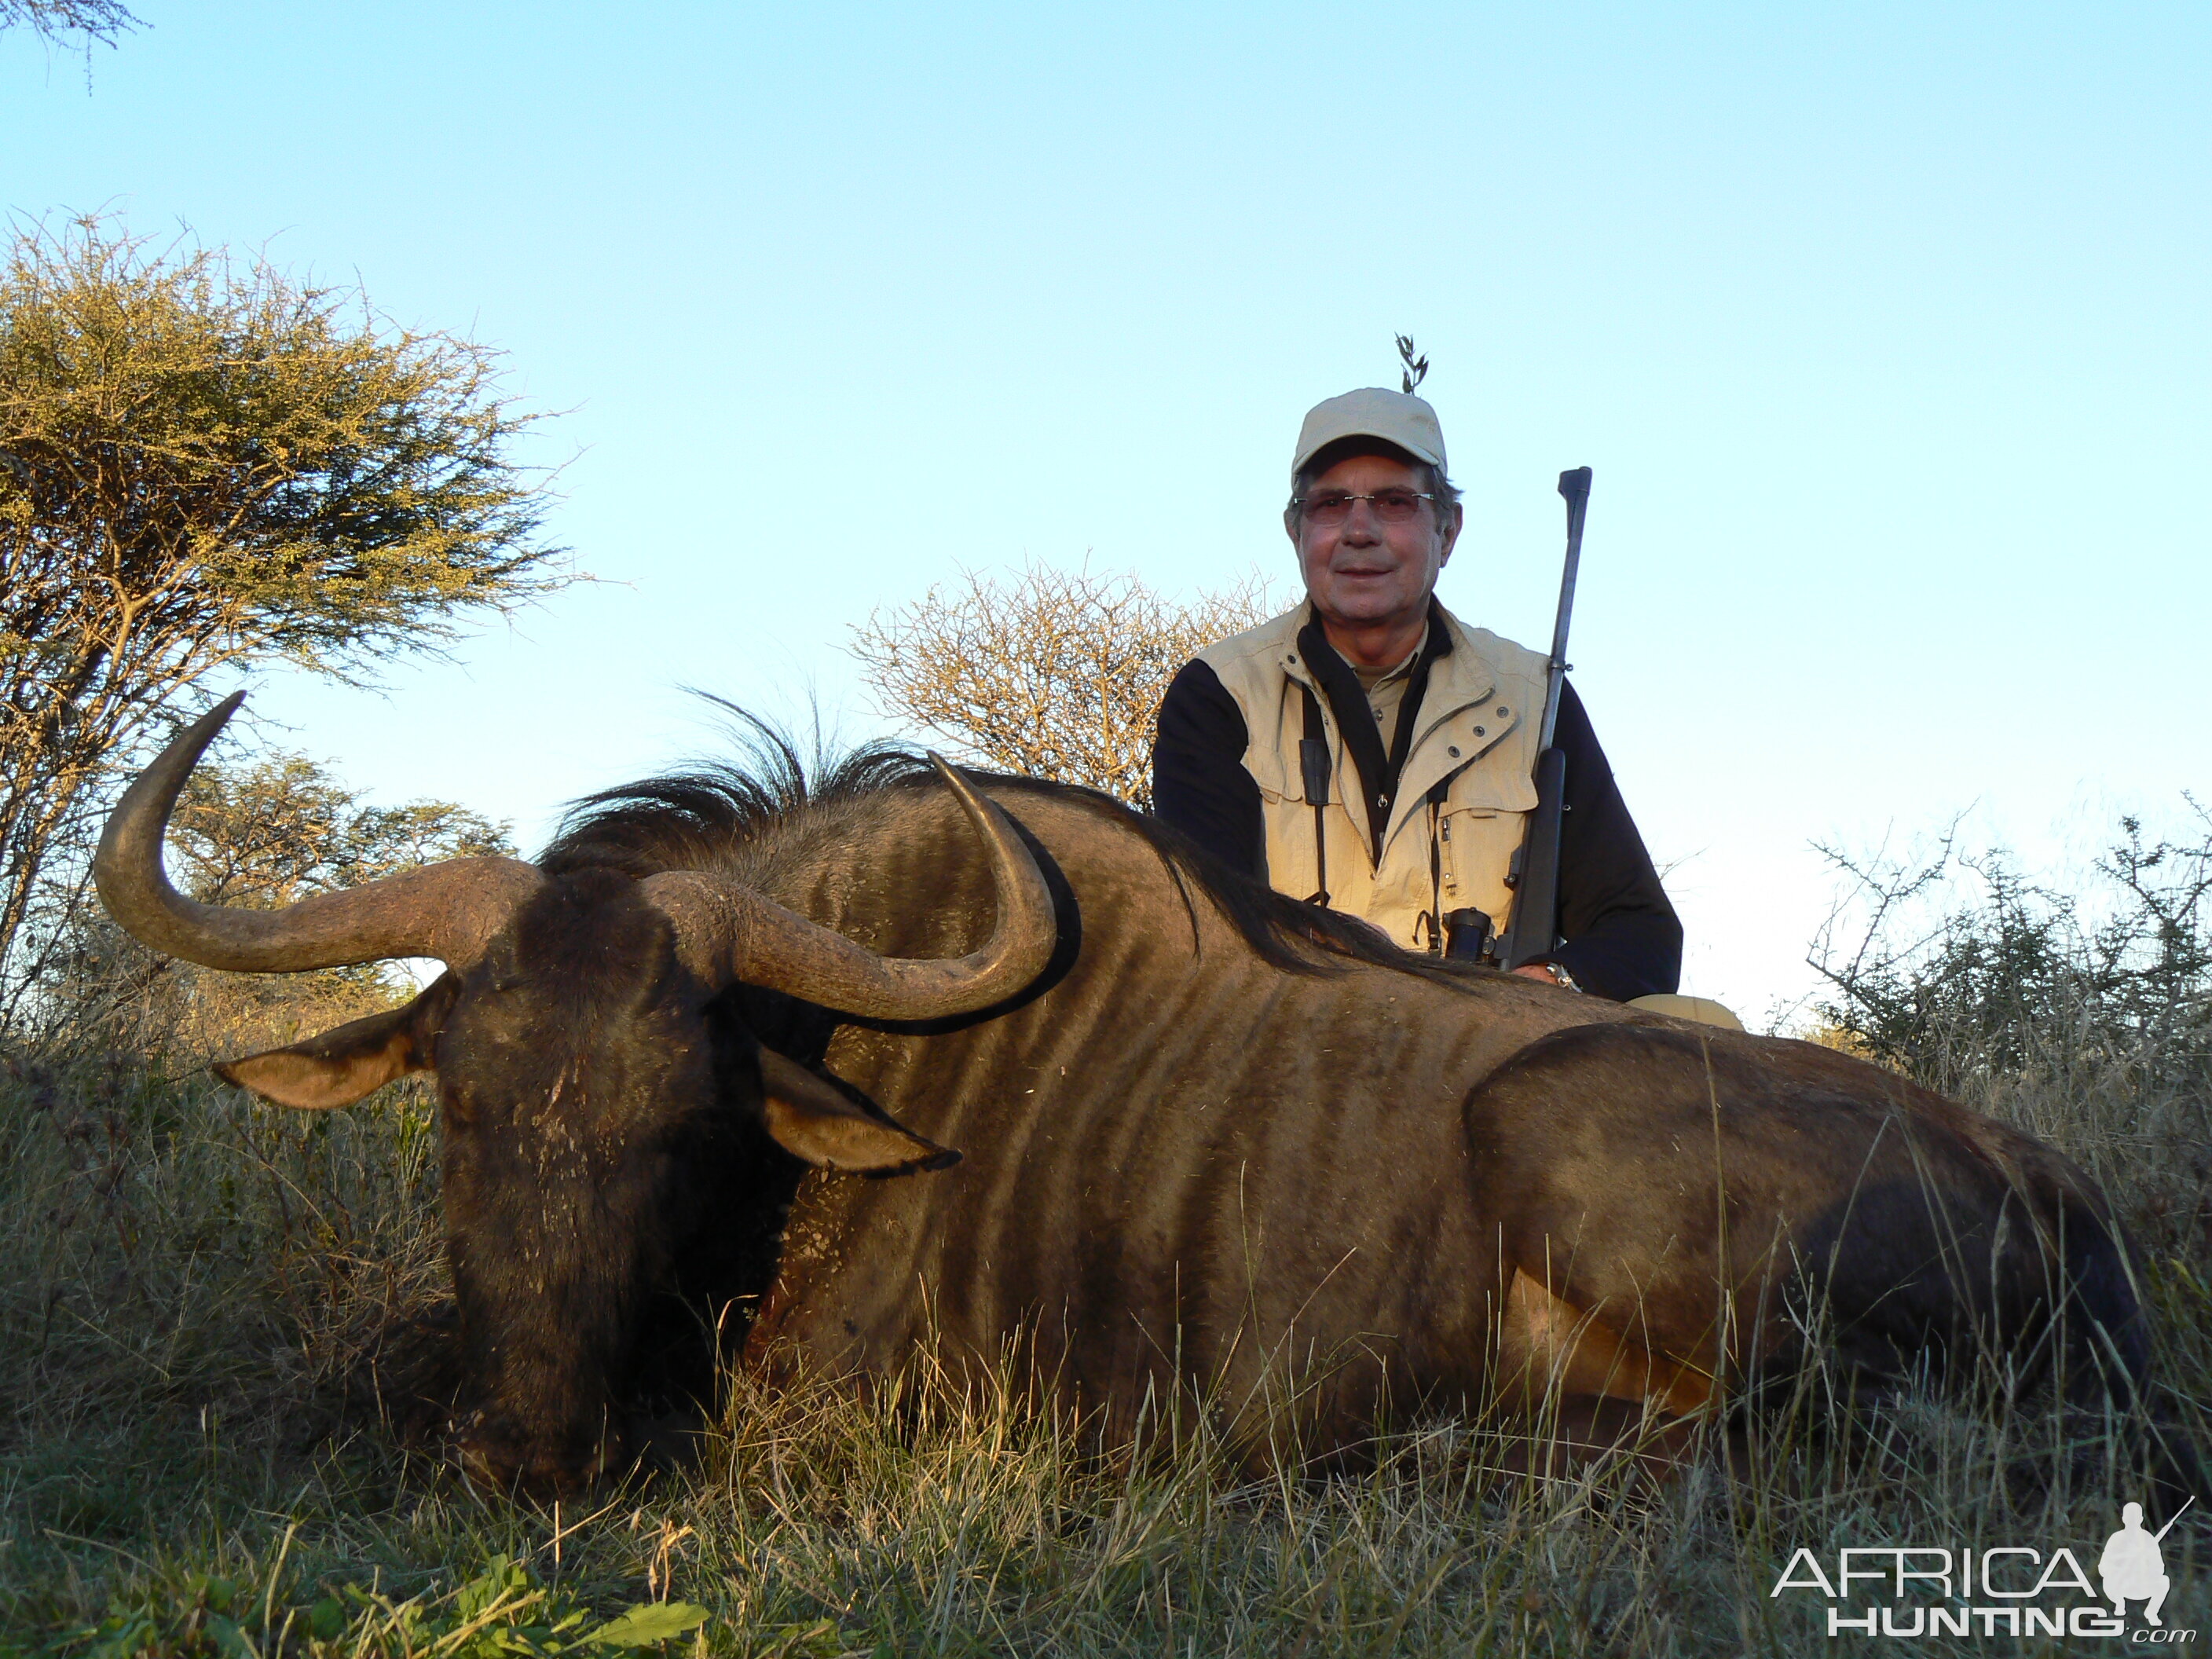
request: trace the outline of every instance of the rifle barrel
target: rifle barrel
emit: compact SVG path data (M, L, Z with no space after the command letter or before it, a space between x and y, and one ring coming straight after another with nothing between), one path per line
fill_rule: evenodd
M1559 874L1565 759L1555 746L1555 732L1567 665L1565 659L1591 472L1584 467L1563 471L1559 479L1559 493L1566 500L1568 514L1567 549L1552 648L1534 777L1538 799L1524 832L1517 882L1509 875L1516 896L1498 960L1510 969L1552 951L1557 939Z
M1567 503L1568 520L1567 548L1549 660L1546 702L1540 731L1540 750L1553 747L1567 664L1566 657L1589 494L1593 474L1588 466L1562 471L1559 482L1559 492Z
M2154 1536L2154 1542L2160 1541L2194 1502L2194 1494L2191 1494L2185 1500L2184 1504Z

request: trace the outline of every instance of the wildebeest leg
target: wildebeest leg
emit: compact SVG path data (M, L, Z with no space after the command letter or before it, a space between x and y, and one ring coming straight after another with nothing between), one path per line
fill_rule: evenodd
M1498 1379L1504 1389L1521 1390L1531 1402L1552 1394L1595 1396L1656 1407L1676 1417L1693 1416L1711 1403L1716 1386L1711 1374L1680 1358L1662 1354L1562 1299L1517 1267L1511 1275L1500 1328Z
M1630 1458L1639 1478L1655 1481L1672 1473L1690 1454L1716 1388L1712 1378L1692 1365L1663 1355L1562 1299L1527 1273L1509 1267L1496 1352L1495 1389L1521 1431L1509 1431L1500 1466L1506 1474L1568 1480L1616 1458Z
M2148 1346L2124 1240L2081 1171L2023 1135L1814 1046L1669 1027L1612 1024L1569 1028L1528 1045L1470 1093L1466 1111L1480 1211L1494 1220L1504 1259L1519 1264L1570 1312L1540 1304L1540 1333L1584 1314L1659 1353L1722 1373L1731 1397L1796 1380L1810 1361L1850 1393L1879 1395L1927 1373L1969 1389L1990 1381L2014 1396L2038 1385L2057 1357L2063 1394L2075 1411L2130 1418L2144 1407ZM2154 1423L2154 1479L2178 1487L2194 1476L2189 1447ZM1679 1380L1662 1373L1657 1398Z

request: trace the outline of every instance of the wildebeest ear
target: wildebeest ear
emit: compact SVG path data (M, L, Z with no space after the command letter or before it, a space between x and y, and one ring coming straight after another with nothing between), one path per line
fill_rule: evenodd
M344 1024L303 1042L218 1064L211 1068L218 1077L276 1104L307 1109L328 1109L351 1105L388 1081L430 1066L431 1039L451 999L447 975L404 1007Z
M871 1115L822 1077L764 1047L759 1054L764 1088L764 1121L770 1136L781 1146L808 1163L826 1169L877 1173L915 1167L939 1168L958 1160L959 1154Z

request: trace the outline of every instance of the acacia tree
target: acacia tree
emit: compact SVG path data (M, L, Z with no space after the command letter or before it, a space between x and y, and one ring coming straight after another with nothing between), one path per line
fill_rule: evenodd
M141 23L118 0L0 0L0 32L12 27L27 25L49 41L62 42L75 35L87 47L95 41L112 45L117 35Z
M411 868L450 859L514 854L506 828L456 804L422 799L393 809L369 805L321 765L297 752L273 750L236 761L201 765L186 782L172 819L172 844L179 884L189 896L204 903L245 908L280 908L316 892L344 890Z
M27 26L50 46L58 45L82 49L85 58L88 90L90 83L92 48L96 43L113 47L119 34L143 24L118 0L0 0L0 33L14 27Z
M1005 583L968 571L957 586L933 587L922 600L877 612L854 629L851 650L865 666L866 681L894 716L946 738L989 767L1093 787L1149 811L1150 752L1158 706L1176 671L1206 646L1263 621L1270 612L1267 584L1256 574L1230 589L1177 603L1128 574L1102 574L1034 563Z
M358 293L293 283L265 264L187 245L150 253L147 244L89 220L17 232L0 279L0 964L20 984L19 939L48 858L113 770L190 709L209 676L276 659L354 680L398 653L439 648L465 612L507 610L568 579L539 534L544 481L512 459L513 440L533 420L498 392L496 353L470 340L383 326Z

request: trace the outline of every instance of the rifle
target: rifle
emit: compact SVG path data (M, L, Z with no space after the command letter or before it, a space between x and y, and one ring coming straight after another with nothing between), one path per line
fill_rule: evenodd
M2153 1537L2154 1544L2160 1541L2179 1519L2183 1512L2194 1503L2194 1494L2191 1494L2184 1504Z
M1510 924L1495 956L1500 965L1511 969L1550 951L1557 944L1558 899L1565 757L1553 740L1566 672L1566 652L1591 473L1588 466L1562 471L1557 486L1567 509L1567 541L1564 572L1551 651L1539 750L1534 775L1539 799L1506 882L1516 892Z

